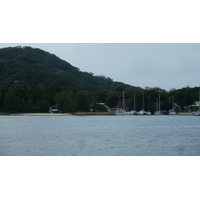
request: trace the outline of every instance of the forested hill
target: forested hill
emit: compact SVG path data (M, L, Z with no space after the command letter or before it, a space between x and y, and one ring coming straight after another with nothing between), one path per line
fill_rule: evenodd
M17 84L26 86L28 87L35 83L43 83L46 81L50 81L54 87L62 87L63 90L69 91L74 88L78 90L96 91L99 90L115 90L116 88L131 89L138 89L135 87L119 82L115 82L110 78L103 76L95 76L91 73L83 72L78 68L73 66L69 63L57 57L57 56L36 48L36 49L29 47L22 47L11 47L0 49L0 85L7 85L7 87L11 87Z

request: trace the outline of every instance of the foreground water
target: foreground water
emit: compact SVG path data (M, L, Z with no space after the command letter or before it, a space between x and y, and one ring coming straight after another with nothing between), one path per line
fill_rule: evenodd
M200 117L188 116L0 116L0 155L3 156L108 156L192 156L200 156Z

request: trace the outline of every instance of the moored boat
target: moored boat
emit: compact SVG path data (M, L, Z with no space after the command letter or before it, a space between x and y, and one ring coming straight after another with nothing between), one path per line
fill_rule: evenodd
M119 110L114 113L117 115L130 115L130 112L125 110L125 95L123 90L123 109Z
M153 113L156 115L162 115L163 113L163 111L160 111L160 93L159 95L159 99L156 98L156 100L157 110Z
M154 114L157 115L162 115L163 113L163 111L155 111Z
M195 112L190 113L194 116L200 116L200 110L199 110Z
M137 114L138 115L147 115L147 112L142 109L143 110L138 111Z
M168 111L169 115L176 115L177 113L172 109L173 110L169 110L169 113Z
M133 115L137 115L137 111L133 110L129 112L131 113L129 114Z
M147 115L151 115L151 112L149 111L146 112Z

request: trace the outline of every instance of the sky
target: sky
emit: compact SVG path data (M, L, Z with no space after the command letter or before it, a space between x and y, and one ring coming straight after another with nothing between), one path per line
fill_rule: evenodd
M96 75L103 75L117 81L123 82L134 86L138 86L143 88L148 87L159 87L168 91L172 89L178 89L189 86L190 87L199 87L200 83L199 79L200 75L200 43L1 43L0 48L12 46L30 46L34 48L39 48L49 52L68 62L74 66L78 67L81 71L90 72Z
M167 3L161 1L155 0L150 1L146 0L136 1L127 0L121 1L108 0L96 1L87 0L83 1L79 0L68 1L58 0L57 1L37 0L28 3L24 0L15 1L9 0L3 3L3 8L0 14L1 20L0 44L0 48L11 46L29 46L47 51L70 63L74 66L78 67L81 71L90 72L96 75L103 75L117 81L123 82L135 86L144 87L159 87L168 91L172 89L179 89L185 87L199 87L200 67L200 46L199 11L197 1L191 0L189 5L186 1L172 0L168 0ZM9 16L7 10L9 10L10 15Z

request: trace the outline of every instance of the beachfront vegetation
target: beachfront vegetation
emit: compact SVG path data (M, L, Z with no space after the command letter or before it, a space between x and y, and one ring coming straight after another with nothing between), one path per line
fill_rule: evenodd
M5 84L0 87L0 112L21 112L25 113L30 112L49 112L49 107L56 104L61 111L70 113L82 111L90 111L91 108L95 111L106 111L104 107L98 104L100 103L104 103L111 108L116 107L122 107L122 92L117 90L109 91L104 90L91 92L91 91L73 89L69 92L65 91L60 87L53 87L53 84L48 81L42 84L38 83L34 84L29 87L23 86L18 84L13 87L9 87ZM168 110L172 109L174 101L180 106L182 111L188 111L189 107L194 101L198 100L199 88L191 88L187 87L177 90L172 90L168 92L159 88L150 88L141 90L137 90L129 89L125 90L126 98L126 106L128 110L134 110L134 92L135 94L135 104L136 110L143 109L143 91L144 93L144 109L149 110L153 113L156 109L156 98L158 98L158 94L160 94L161 104L161 110Z

